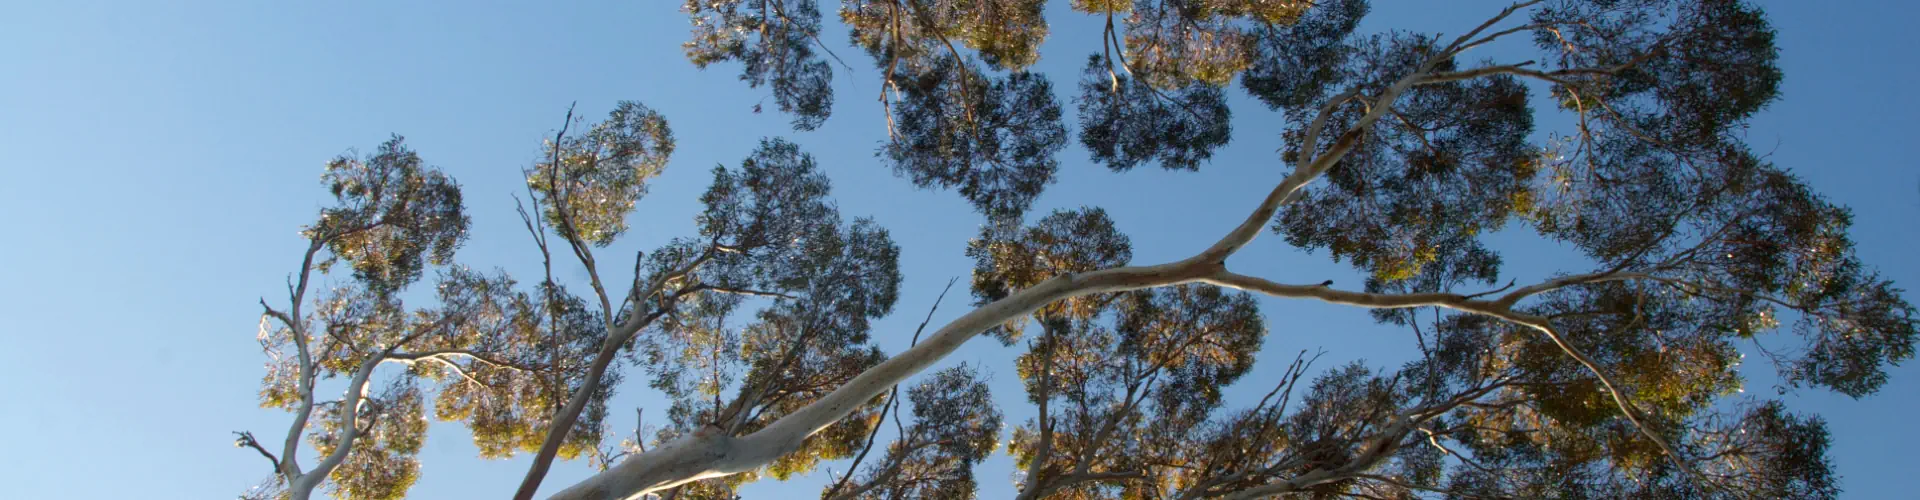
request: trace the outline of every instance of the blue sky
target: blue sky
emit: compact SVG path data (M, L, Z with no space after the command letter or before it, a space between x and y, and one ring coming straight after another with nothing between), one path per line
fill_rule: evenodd
M818 132L793 133L782 115L751 113L765 95L735 80L737 65L695 71L679 50L689 24L670 1L506 2L73 2L9 2L0 15L0 211L7 240L0 248L0 405L0 479L15 498L226 498L270 473L260 456L232 447L230 431L249 430L277 442L290 419L282 412L257 409L254 396L264 360L254 339L260 297L284 303L283 280L296 267L303 242L294 234L326 200L317 179L324 161L353 147L368 151L393 132L463 183L474 232L457 261L534 279L539 260L512 210L521 175L572 101L594 119L620 100L638 100L666 114L680 142L672 163L633 216L631 235L601 254L616 261L693 230L691 219L712 165L738 163L762 136L789 136L816 156L832 180L842 213L874 216L903 246L904 291L895 315L875 325L882 348L898 352L946 280L971 268L962 251L980 221L956 193L917 191L871 156L886 132L877 97L879 74L833 23L823 37L855 70L837 67L835 116ZM1751 143L1854 211L1859 254L1899 284L1919 284L1920 170L1910 156L1920 40L1907 34L1920 6L1906 2L1765 2L1779 28L1786 75L1784 94L1747 132ZM1121 176L1091 164L1076 145L1063 152L1060 182L1038 201L1038 211L1085 205L1103 206L1134 240L1136 263L1184 257L1224 232L1286 172L1275 156L1282 119L1236 92L1235 141L1197 174L1144 168ZM1794 408L1824 414L1835 433L1833 455L1851 498L1905 497L1920 437L1904 426L1920 408L1920 368L1910 362L1879 395L1859 400L1817 392L1789 395ZM1416 353L1409 332L1373 325L1362 310L1307 302L1262 300L1272 330L1258 372L1227 392L1242 397L1264 387L1299 349L1326 349L1321 368L1364 357L1377 366L1394 365ZM462 427L437 423L431 430L416 498L504 497L525 472L526 460L479 461ZM1361 282L1348 268L1290 248L1269 234L1232 260L1238 271L1291 282ZM1040 64L1066 103L1084 55L1098 49L1098 26L1055 1L1048 14L1054 28ZM1379 1L1367 26L1460 33L1499 8L1500 3ZM1010 424L1031 417L1010 367L1015 350L977 339L946 360L987 366ZM1493 240L1509 259L1506 273L1523 281L1581 265L1565 250L1521 234L1498 234ZM659 416L665 405L633 372L615 403L615 432L630 430L635 406ZM745 490L748 499L815 495L823 479L818 475L786 483L768 481ZM978 470L985 499L1010 495L1011 460L1001 453ZM588 474L584 461L560 464L546 481L549 493ZM962 313L966 292L957 290L935 316L936 323ZM1750 394L1769 394L1769 368L1755 364Z

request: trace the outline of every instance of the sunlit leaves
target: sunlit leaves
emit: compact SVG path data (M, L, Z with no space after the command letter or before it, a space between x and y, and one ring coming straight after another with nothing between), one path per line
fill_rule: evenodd
M1131 241L1116 229L1104 210L1097 208L1083 208L1071 211L1056 211L1029 227L1022 228L1000 223L983 227L980 236L971 241L966 252L975 262L971 289L979 304L991 302L1060 274L1092 271L1126 264L1131 258ZM1099 298L1083 297L1048 305L1036 314L1043 317L1061 313L1078 318L1088 318L1096 311ZM994 332L1005 343L1010 344L1019 338L1020 324L1015 323Z
M693 19L692 39L682 45L690 61L702 69L713 63L735 60L744 63L740 78L754 88L769 87L780 110L793 115L792 123L795 130L814 130L830 116L833 100L831 66L814 50L821 26L819 8L815 0L688 0L684 8Z
M1271 107L1283 109L1296 113L1317 105L1319 100L1334 93L1330 88L1345 78L1344 66L1354 51L1347 43L1360 21L1370 11L1367 0L1331 0L1319 2L1294 23L1260 30L1254 47L1255 53L1242 81L1248 92Z
M444 421L459 421L467 426L482 457L501 458L538 450L550 429L554 413L577 390L605 332L603 325L580 299L558 288L533 294L511 290L512 282L500 277L492 279L485 289L495 295L491 320L462 322L463 334L439 342L422 352L452 351L471 354L448 354L412 363L418 370L442 383L435 400L435 417ZM604 431L605 403L620 378L616 370L604 375L606 382L589 400L560 449L559 455L568 459L598 444Z
M640 103L623 100L612 110L605 121L593 125L584 133L562 137L557 144L548 144L543 159L527 172L527 183L544 205L547 222L564 236L600 246L608 245L627 229L626 217L634 210L636 201L646 193L646 182L662 172L674 148L673 135L664 117Z
M741 302L735 297L709 294L683 300L676 318L660 324L662 331L640 346L640 360L651 376L649 384L676 403L668 411L669 422L690 429L715 420L721 394L737 380L742 369L738 354L741 346L740 332L725 325L726 316Z
M1449 473L1447 488L1465 495L1507 497L1573 496L1623 498L1832 498L1838 495L1838 480L1826 455L1829 444L1826 427L1820 419L1789 414L1778 401L1738 403L1732 410L1676 424L1684 452L1706 480L1695 480L1660 461L1620 456L1622 449L1634 447L1631 441L1601 444L1581 436L1559 433L1540 441L1480 442L1475 452L1481 468L1455 466ZM1616 428L1598 435L1618 434L1632 431ZM1550 428L1531 431L1544 434Z
M703 428L733 435L747 434L815 401L884 358L869 340L870 320L889 314L899 291L898 248L886 231L865 218L844 225L837 210L826 198L830 186L811 158L792 143L776 139L764 141L738 169L716 168L714 182L702 199L707 206L697 220L704 243L684 239L653 253L642 272L644 282L673 279L648 306L664 312L636 353L652 378L651 384L672 400L662 438L682 436ZM764 471L782 479L812 470L819 461L851 456L870 431L877 404L807 437L798 450L780 457ZM743 326L736 321L736 310L765 303ZM704 261L696 270L675 275Z
M269 358L265 364L266 373L263 377L257 394L260 407L291 410L300 403L301 366L293 351L294 334L291 329L266 315L262 315L257 340Z
M318 345L313 347L313 359L318 373L328 376L353 373L364 360L412 333L408 317L401 303L392 297L363 287L349 286L330 291L317 302L315 314L317 330L313 331Z
M1203 1L1181 0L1137 1L1126 23L1125 45L1126 63L1134 75L1150 86L1163 89L1181 88L1197 82L1223 86L1250 63L1247 46L1250 41L1230 14Z
M424 160L395 136L363 159L344 154L328 163L322 179L336 199L337 205L321 211L321 219L302 232L309 238L325 244L333 256L318 266L324 268L335 258L350 262L356 279L378 294L389 294L420 278L426 264L446 264L465 238L469 220L464 212L458 183L438 170L425 165Z
M1161 491L1160 476L1151 465L1189 452L1184 433L1200 428L1222 401L1222 389L1250 370L1266 331L1252 296L1199 285L1184 285L1126 293L1117 297L1097 316L1085 319L1043 318L1045 332L1017 362L1031 400L1046 403L1046 414L1015 429L1011 448L1021 468L1040 472L1027 478L1027 488L1040 488L1050 498L1107 498L1099 492L1109 488L1123 489L1138 498L1144 491ZM1096 483L1079 474L1099 474L1110 479Z
M977 488L972 469L997 448L1003 417L994 404L986 385L974 368L963 365L933 373L907 392L912 405L914 421L887 449L885 458L864 468L857 479L846 485L832 498L869 499L912 498L958 499L974 497Z
M916 186L955 189L988 218L1019 217L1054 179L1058 164L1055 155L1067 142L1061 108L1053 96L1051 83L1042 75L1017 71L1003 78L984 75L977 64L943 56L926 67L904 74L899 83L902 99L893 106L893 119L900 133L879 151L897 174L909 178Z
M1773 30L1755 7L1729 0L1549 1L1461 40L1469 46L1531 31L1548 56L1536 62L1462 62L1446 36L1404 32L1355 37L1366 1L1084 1L1072 8L1125 24L1111 28L1080 79L1081 144L1116 172L1151 162L1192 171L1228 141L1230 117L1221 88L1238 75L1253 96L1288 114L1281 159L1308 181L1273 222L1289 243L1357 264L1373 294L1430 293L1417 302L1456 308L1425 321L1428 308L1375 312L1376 319L1413 328L1420 358L1396 370L1355 363L1323 375L1295 401L1293 370L1254 407L1223 413L1223 388L1252 370L1266 327L1248 295L1192 284L1029 304L1042 327L1015 366L1040 414L1012 432L1018 484L1049 498L1214 497L1261 487L1267 494L1407 498L1424 493L1493 497L1832 496L1824 425L1769 404L1723 413L1741 388L1740 353L1750 345L1783 366L1782 388L1816 385L1859 397L1881 388L1890 366L1911 357L1917 323L1901 291L1856 260L1848 235L1850 214L1748 150L1737 131L1779 93ZM559 456L573 457L599 442L618 368L595 388L583 384L591 354L627 352L671 402L660 438L748 435L803 410L886 358L872 341L871 322L891 312L900 293L899 246L870 220L845 221L827 197L830 184L814 159L786 140L765 140L736 168L716 168L693 234L640 256L631 300L599 312L552 283L524 292L503 275L448 269L433 307L407 308L394 293L452 255L466 227L456 186L394 140L373 156L336 160L326 177L340 204L303 234L355 268L356 282L314 294L313 308L261 329L271 358L260 394L264 407L301 408L312 379L403 365L393 389L358 403L319 401L314 438L324 454L355 429L368 433L335 476L343 496L399 497L414 480L426 396L440 419L464 422L486 458L538 448L569 394L589 392ZM840 14L883 72L889 139L877 155L918 186L956 190L990 220L966 251L975 261L972 291L982 304L1131 261L1130 242L1098 208L1056 212L1024 227L1024 214L1056 176L1065 130L1049 81L1028 72L1048 31L1041 0L845 0ZM542 217L587 261L588 246L611 244L672 150L672 136L658 113L624 102L607 121L553 143L526 178ZM813 0L687 2L696 26L686 54L698 65L740 60L748 85L766 89L799 130L819 127L833 99ZM976 375L964 369L937 373L910 391L916 422L842 493L856 497L967 497L977 492L970 468L996 448L1001 418ZM749 480L794 477L860 450L878 426L882 399L874 396L755 471L680 486L676 498L729 498ZM1599 262L1593 273L1470 295L1463 287L1497 283L1502 258L1481 240L1514 218ZM1534 145L1530 88L1545 88L1579 126ZM1766 335L1786 325L1805 341L1776 351ZM1007 344L1021 339L1022 318L991 332ZM1281 289L1351 299L1330 285ZM642 333L608 346L607 330ZM1670 461L1707 471L1704 480Z
M968 21L960 24L960 34L966 45L979 51L984 62L997 68L1008 69L1022 69L1034 63L1040 58L1039 47L1048 35L1048 27L1043 14L1044 0L959 0L954 10Z
M1178 413L1186 421L1198 421L1221 402L1221 388L1231 384L1253 366L1253 356L1260 348L1266 329L1252 296L1243 292L1228 292L1214 286L1181 285L1128 294L1117 303L1119 313L1115 323L1119 342L1114 347L1118 354L1133 360L1149 376L1157 376L1155 404L1164 419Z
M1793 330L1807 342L1804 353L1779 359L1788 383L1827 387L1856 397L1873 392L1885 381L1884 367L1912 357L1916 330L1915 312L1896 287L1858 262L1846 233L1852 218L1846 210L1828 203L1795 178L1765 165L1740 171L1752 177L1731 177L1721 206L1690 215L1682 227L1704 235L1696 244L1651 252L1671 263L1675 280L1668 282L1670 293L1701 301L1702 314L1715 318L1723 334L1746 337L1768 332L1784 322L1777 314L1794 313Z
M1091 56L1080 83L1081 96L1078 102L1081 144L1092 153L1094 161L1116 171L1126 171L1140 163L1155 161L1168 170L1197 170L1200 163L1211 157L1214 150L1227 144L1230 134L1230 114L1221 88L1212 84L1196 83L1169 93L1149 86L1128 75L1114 72L1101 55Z
M345 428L338 415L345 410L334 404L323 411L320 431L311 437L316 450L323 456L333 452L345 432L360 432L344 462L331 473L329 487L335 497L346 499L388 500L404 498L407 491L419 477L420 463L416 457L424 441L426 424L420 389L402 378L377 396L365 399L354 424L360 431L351 431Z
M932 65L929 60L935 53L956 51L963 47L976 51L983 61L997 69L1018 70L1033 64L1039 57L1039 47L1049 33L1043 10L1045 0L844 0L841 12L842 20L852 28L850 35L855 44L864 48L874 57L877 67L886 68L897 64L917 68Z
M1819 418L1792 414L1778 401L1767 401L1747 408L1735 418L1721 418L1709 422L1693 434L1692 446L1696 455L1711 457L1705 467L1728 482L1719 486L1737 491L1748 491L1775 498L1831 498L1837 496L1839 479L1833 472L1827 453L1830 444L1825 423Z

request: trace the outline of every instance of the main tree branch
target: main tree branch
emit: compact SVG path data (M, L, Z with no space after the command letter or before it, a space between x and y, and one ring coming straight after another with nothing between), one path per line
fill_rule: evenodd
M739 437L701 431L634 457L554 495L554 499L627 499L699 480L756 470L799 448L805 438L852 413L863 404L947 356L965 342L989 328L1024 317L1053 302L1083 295L1126 291L1196 282L1254 285L1253 279L1227 273L1224 261L1253 240L1284 205L1300 198L1306 187L1352 151L1401 94L1430 76L1437 64L1455 55L1461 46L1491 25L1535 1L1517 4L1455 42L1431 54L1413 70L1370 97L1362 97L1357 89L1342 93L1322 108L1307 132L1316 139L1337 107L1350 100L1361 100L1367 111L1338 136L1331 146L1313 155L1318 143L1304 143L1300 163L1237 226L1207 248L1187 259L1151 266L1133 266L1061 275L973 310L936 331L925 341L862 373L819 400L773 422L757 432ZM1467 304L1493 311L1494 302L1468 300L1459 295L1390 299L1423 305ZM1367 294L1338 295L1339 299L1361 302L1375 300ZM1279 284L1259 288L1305 292ZM1336 292L1321 286L1319 294Z

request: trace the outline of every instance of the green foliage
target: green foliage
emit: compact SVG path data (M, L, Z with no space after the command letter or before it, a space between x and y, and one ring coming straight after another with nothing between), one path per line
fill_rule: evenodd
M1156 480L1099 484L1071 479L1082 474L1146 474L1158 462L1178 456L1190 443L1183 435L1203 425L1222 402L1221 389L1249 372L1267 330L1250 295L1202 285L1182 285L1120 294L1084 320L1055 316L1040 321L1046 331L1017 362L1030 399L1044 406L1041 416L1014 429L1010 448L1020 468L1040 474L1026 478L1029 483L1050 480L1063 482L1047 498L1109 498L1113 492L1128 498L1151 496Z
M937 498L942 499L973 498L978 491L972 468L984 460L997 448L1003 418L977 370L965 364L930 374L908 392L908 399L912 402L914 421L888 449L883 460L868 466L833 499ZM836 491L829 485L827 492Z
M441 289L441 294L491 293L488 314L458 324L461 334L433 342L430 349L483 353L479 356L449 356L458 362L415 363L422 375L442 383L435 399L435 417L443 421L458 421L467 426L482 458L509 458L520 452L537 452L550 429L555 409L565 404L568 397L580 389L589 362L605 335L604 327L583 301L559 287L533 294L513 291L514 282L501 274L489 277L455 274ZM613 371L589 401L560 450L560 457L572 458L600 443L607 411L605 402L621 377Z
M892 68L898 63L914 69L931 66L933 54L954 51L947 46L973 48L988 65L1000 70L1019 70L1038 61L1038 48L1049 33L1043 10L1045 0L843 0L841 19L849 25L852 42L870 53L880 68Z
M684 299L676 315L665 317L638 347L637 357L652 378L651 385L670 396L669 425L661 429L657 438L664 441L709 427L735 436L752 432L813 402L884 359L869 337L871 320L890 313L899 292L898 248L886 231L865 218L846 225L827 198L830 186L811 158L788 141L766 140L738 169L716 168L714 182L702 199L707 207L698 220L705 243L683 241L657 253L645 273L660 276L682 267L705 251L715 259L665 292L675 295L707 289L708 293ZM810 436L797 451L779 458L764 471L779 480L811 471L820 461L850 457L870 432L878 409L875 405ZM751 296L771 299L744 328L728 324ZM719 483L698 487L730 492Z
M389 500L402 498L419 477L420 463L416 457L424 441L427 420L423 412L422 395L419 388L402 378L375 398L368 399L360 417L354 424L363 428L363 433L348 452L347 459L331 473L330 492L336 498L359 500ZM324 456L333 452L337 445L339 434L345 431L337 414L341 409L335 406L325 410L319 432L310 436L317 452Z
M528 186L544 202L547 222L564 236L602 246L610 244L628 228L626 218L646 191L646 182L662 172L674 148L672 133L665 119L656 112L637 102L623 101L610 112L607 120L594 125L583 134L561 138L558 143L548 144L546 154L548 159L527 171Z
M1169 95L1134 78L1116 73L1104 56L1091 56L1080 84L1081 96L1078 102L1081 144L1092 152L1093 160L1115 171L1125 171L1142 162L1157 160L1163 168L1171 170L1197 170L1200 163L1211 157L1213 150L1225 145L1230 139L1230 115L1221 86L1205 83L1194 83Z
M975 260L971 288L977 304L987 304L1001 299L1016 291L1034 286L1055 276L1125 265L1131 258L1131 241L1115 229L1111 220L1102 208L1084 208L1072 211L1060 210L1042 219L1032 227L1020 228L1004 223L983 227L980 236L970 242L966 253ZM1095 314L1105 299L1098 297L1080 297L1043 306L1034 316L1044 318L1056 316L1085 319ZM1018 340L1024 329L1024 319L999 327L989 332L1008 345Z
M1782 373L1780 390L1815 386L1860 398L1885 385L1888 367L1911 358L1920 323L1902 291L1858 260L1848 235L1852 214L1753 152L1738 132L1778 96L1781 77L1774 30L1758 7L1735 0L1555 0L1521 4L1461 38L1414 32L1356 33L1371 6L1364 0L1073 0L1071 7L1108 24L1078 83L1079 142L1116 173L1153 161L1170 170L1198 170L1232 135L1224 88L1233 81L1288 120L1278 160L1296 168L1270 226L1294 247L1326 251L1369 275L1363 293L1234 277L1221 259L1187 267L1166 286L1061 299L989 331L1009 347L1040 324L1015 366L1037 416L1013 428L1008 445L1028 494L1048 498L1199 498L1241 493L1309 498L1446 496L1516 498L1826 498L1838 494L1824 422L1773 402L1743 399L1742 352L1784 329L1800 336L1793 349L1759 349ZM328 483L336 497L400 498L417 479L429 397L435 419L463 422L487 459L538 450L563 427L558 458L600 452L610 399L626 364L638 365L671 403L655 442L697 435L747 436L807 407L887 358L872 339L872 320L891 314L900 294L899 247L873 220L842 218L816 161L786 139L765 139L736 167L716 167L692 234L640 255L625 301L606 292L591 252L612 244L675 148L665 117L637 103L621 102L605 121L546 145L544 159L524 172L537 212L525 220L542 252L584 262L602 310L547 278L528 291L504 274L449 266L438 273L433 306L408 306L398 292L452 258L468 227L458 185L393 138L371 156L336 158L322 177L337 202L301 233L313 243L286 312L268 307L258 338L270 356L259 404L313 415L304 432L321 456L352 443ZM1067 134L1050 79L1030 71L1050 30L1042 0L843 0L839 16L881 72L889 135L875 156L918 186L954 189L988 220L969 247L975 305L987 305L1058 278L1128 265L1132 244L1100 207L1056 211L1028 225L1024 215L1056 177ZM908 390L914 420L885 451L822 492L838 498L968 498L978 493L971 469L998 448L1004 418L975 369L965 365L931 374ZM797 130L818 129L834 102L816 0L688 0L694 35L683 47L696 67L736 60L749 87L766 87ZM1296 359L1257 404L1230 409L1223 389L1251 371L1268 331L1252 297L1195 281L1372 307L1375 320L1411 329L1421 358L1396 368L1350 363L1306 380L1310 359ZM877 395L758 470L679 485L671 498L736 498L739 485L765 477L786 480L869 450L895 400ZM1485 237L1518 226L1583 254L1596 269L1476 294L1461 290L1498 284L1503 259ZM405 367L378 390L315 401L314 379L367 379L382 362ZM1459 61L1462 52L1528 34L1542 54L1527 62ZM1539 142L1530 80L1579 125ZM353 281L307 296L310 275L344 259ZM568 251L549 252L546 227L563 237Z
M302 231L304 236L327 247L332 256L317 265L323 270L339 258L350 262L355 278L377 294L391 294L421 277L425 264L444 264L450 261L456 248L465 240L468 223L457 182L437 170L426 166L420 156L405 146L400 136L395 136L365 158L342 156L328 162L323 179L339 206L322 210L319 220Z
M833 102L831 66L813 51L820 29L820 11L815 0L776 0L772 2L736 0L688 0L684 8L693 18L692 39L684 44L688 59L701 69L718 62L736 60L744 63L740 79L754 88L770 87L779 110L793 115L792 126L797 130L816 130L830 115Z
M1514 212L1510 200L1530 187L1536 150L1526 141L1534 126L1526 87L1512 76L1498 76L1414 87L1399 103L1392 118L1381 121L1326 173L1330 188L1312 191L1282 212L1274 227L1293 245L1308 249L1328 248L1335 259L1347 258L1382 282L1410 279L1428 265L1465 256L1479 247L1476 236L1498 230ZM1419 38L1372 38L1345 50L1355 53L1346 72L1361 80L1350 83L1367 89L1384 86L1429 51L1430 41ZM1287 134L1289 148L1284 158L1296 162L1304 149L1330 147L1338 138L1331 134L1320 135L1321 144L1302 145L1309 109L1304 107L1288 110L1295 119ZM1354 123L1366 111L1360 106L1344 106L1329 121L1336 124ZM1453 70L1452 63L1442 62L1440 71ZM1497 273L1497 267L1487 269L1488 280ZM1441 248L1454 251L1443 257Z
M1440 441L1471 452L1480 467L1454 466L1445 482L1428 483L1468 494L1500 496L1681 497L1749 496L1775 498L1828 498L1836 493L1830 464L1825 460L1826 436L1821 422L1786 414L1778 402L1737 403L1745 412L1732 415L1708 404L1727 389L1717 385L1737 380L1727 359L1715 359L1714 351L1725 346L1687 346L1684 339L1629 338L1588 341L1589 353L1622 371L1619 378L1638 388L1635 395L1670 437L1676 437L1693 464L1715 480L1707 485L1687 479L1618 416L1618 409L1604 402L1598 386L1577 373L1552 374L1552 352L1540 352L1524 334L1483 318L1461 315L1436 323L1437 344L1429 360L1411 364L1404 370L1410 391L1446 394L1452 388L1510 379L1486 404L1456 409L1439 432ZM1620 356L1653 356L1679 361L1672 373ZM1665 347L1659 354L1633 352L1658 345ZM1693 401L1673 399L1669 394L1692 394ZM1509 471L1505 476L1490 476L1488 470Z
M899 126L898 135L880 150L879 155L889 161L896 174L908 177L917 186L956 189L981 212L992 218L1018 218L1053 180L1059 164L1055 156L1067 143L1061 108L1054 98L1051 83L1043 76L1018 70L1003 78L984 76L976 63L942 55L924 68L904 73L897 87L902 100L893 107L892 121Z
M742 257L730 259L737 262L766 261L771 264L790 258L804 247L793 242L839 222L838 215L826 198L831 185L810 156L801 152L796 144L777 138L763 141L737 171L715 167L713 184L700 200L707 207L696 219L701 235L716 244L728 246L734 250L726 253ZM765 252L757 258L746 257L749 251ZM762 271L754 276L766 280L772 276Z
M1272 107L1295 113L1309 108L1335 93L1330 91L1335 84L1348 77L1343 68L1356 50L1347 43L1359 23L1371 10L1368 0L1328 0L1310 9L1292 24L1263 31L1256 40L1251 63L1242 79L1242 84L1252 96Z

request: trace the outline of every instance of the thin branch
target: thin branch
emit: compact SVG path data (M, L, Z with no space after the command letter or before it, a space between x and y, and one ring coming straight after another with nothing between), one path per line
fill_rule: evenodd
M1659 447L1677 467L1701 482L1704 487L1713 484L1695 468L1665 439L1654 432L1650 426L1641 420L1639 408L1633 403L1605 371L1578 349L1568 342L1551 326L1542 321L1530 326L1546 335L1567 354L1584 366L1600 380L1609 394L1629 421L1635 426L1640 433Z
M977 128L978 124L974 116L969 81L973 76L964 59L957 49L941 30L935 25L933 20L925 11L916 4L914 10L922 24L921 29L933 33L945 46L953 56L956 68L960 70L961 80L960 85L961 95L964 101L962 108L964 115L970 126ZM914 4L910 0L908 4Z
M597 271L597 267L589 244L582 240L572 221L572 213L568 206L568 195L562 188L571 189L574 183L570 180L563 187L559 183L561 156L565 146L565 137L573 121L574 105L570 104L563 126L556 133L553 143L553 148L548 166L548 193L553 201L561 236L566 240L576 257L586 269L590 283L600 303L604 320L610 329L614 324L614 316L617 312L613 308ZM590 159L597 168L599 153L596 149Z
M1487 291L1468 295L1464 298L1472 299L1500 293L1512 288L1516 281L1512 279L1510 279L1509 283L1497 289Z
M1442 52L1450 56L1470 47L1469 41L1482 32L1503 20L1519 10L1542 2L1544 0L1530 0L1513 4L1506 8L1471 31L1459 37Z
M887 406L883 406L880 414L861 451L855 456L846 473L828 491L822 495L822 499L833 499L835 494L846 485L848 480L857 472L858 467L874 446L878 434L890 411L898 407L898 383L890 389ZM943 300L958 278L950 278L950 280L930 308L923 322L917 327L912 339L910 346L917 344L920 336ZM900 419L896 416L896 422Z
M813 41L818 47L846 69L850 73L855 71L851 66L846 63L833 52L829 46L819 39L818 35L817 30L806 32L807 37ZM783 3L779 0L773 0L771 4L776 15L789 24L798 24L785 13L783 7Z
M289 471L282 470L280 461L271 453L259 444L252 434L247 431L241 431L239 432L234 432L236 439L235 443L237 447L249 447L255 450L272 464L275 475L286 476Z
M1694 477L1703 479L1679 453L1640 418L1638 408L1603 369L1560 335L1544 318L1511 311L1514 301L1541 291L1572 285L1610 279L1627 279L1638 275L1582 275L1562 278L1517 290L1496 301L1471 300L1458 295L1437 293L1377 294L1340 291L1317 286L1285 285L1223 271L1202 281L1221 286L1260 292L1283 297L1313 298L1328 302L1374 308L1396 308L1437 306L1490 316L1539 331L1555 343L1560 349L1586 368L1604 385L1617 406L1642 435L1653 441L1677 465Z

